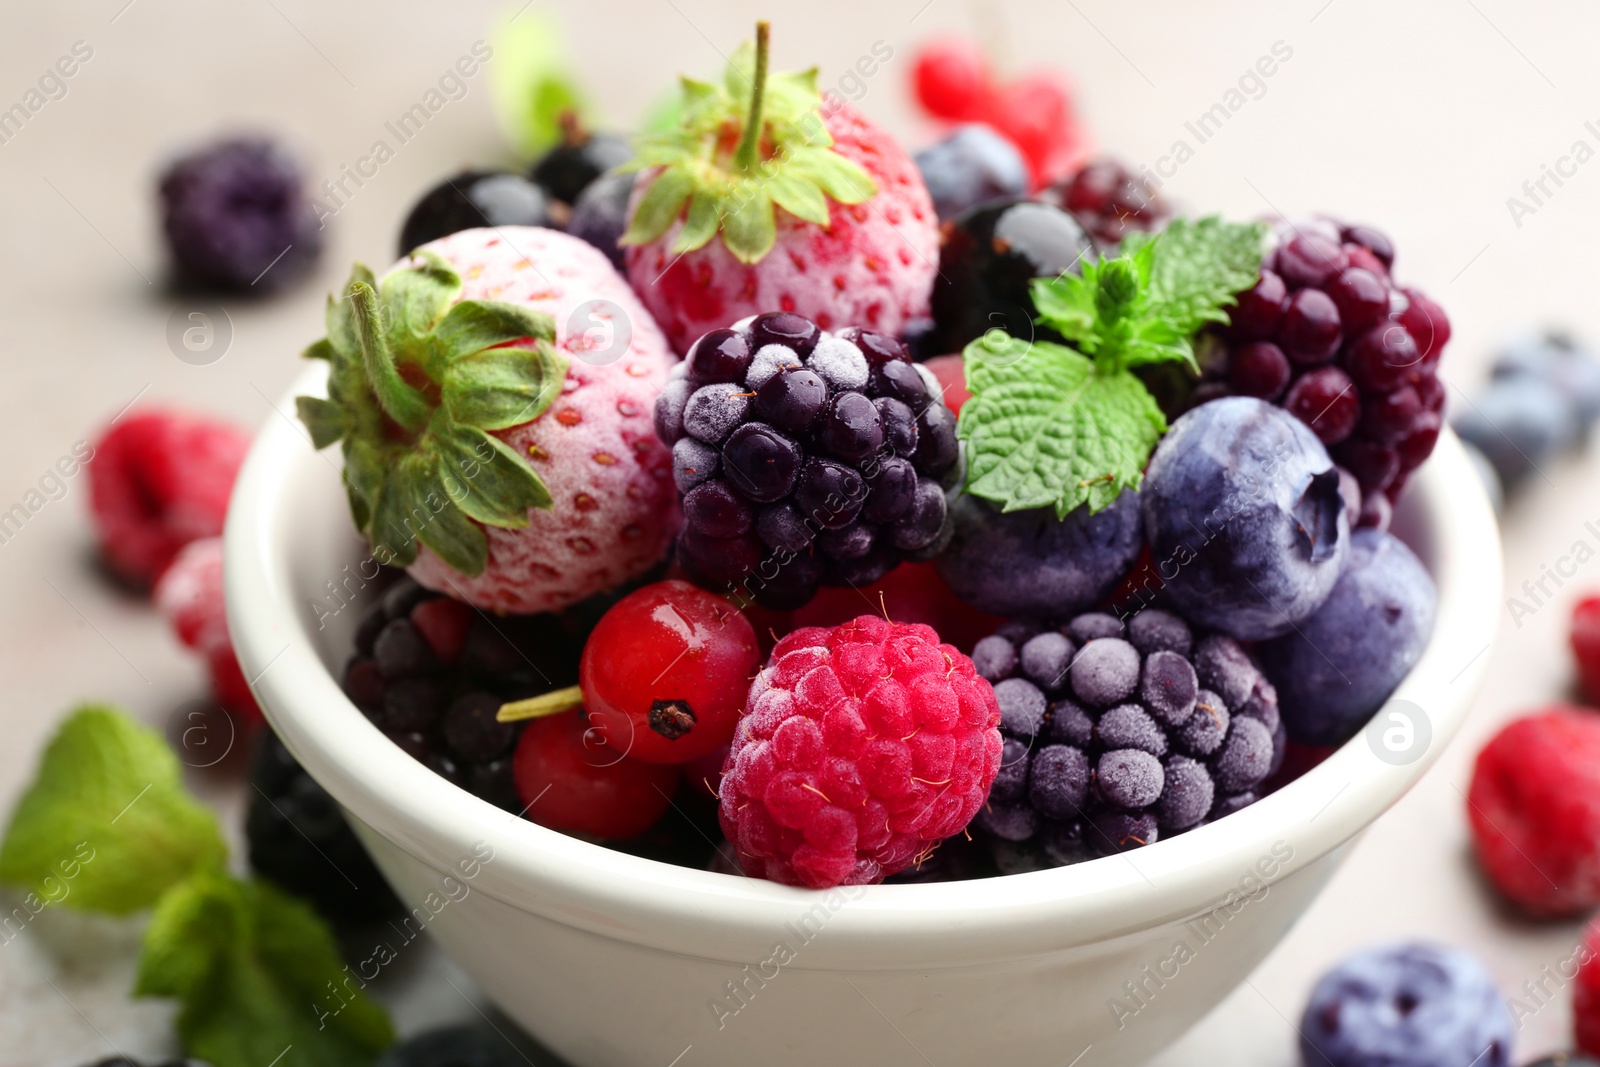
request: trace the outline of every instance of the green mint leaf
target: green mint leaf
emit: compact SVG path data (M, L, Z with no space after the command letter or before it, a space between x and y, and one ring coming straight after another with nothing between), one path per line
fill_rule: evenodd
M970 399L961 407L957 435L967 443L967 492L1001 504L1006 511L1052 506L1060 519L1084 503L1092 513L1110 505L1124 489L1140 486L1143 466L1167 424L1158 407L1141 382L1125 369L1104 367L1068 347L1046 342L1026 343L995 331L968 345L964 355Z
M504 429L527 422L543 413L559 394L569 361L542 342L531 348L511 347L484 349L455 359L444 368L441 384L442 409L448 412L453 421L489 430Z
M467 299L454 304L438 323L433 336L447 362L486 349L529 338L553 342L556 336L555 323L549 314L509 302Z
M1154 245L1148 291L1150 314L1170 325L1175 334L1192 335L1207 323L1227 320L1223 308L1232 305L1237 294L1251 287L1259 276L1266 226L1261 223L1235 224L1212 215L1197 221L1176 218L1158 236L1139 232L1130 234L1123 244L1123 253L1136 253L1147 245Z
M362 992L362 979L342 964L331 932L309 907L262 882L243 882L213 871L178 885L162 899L145 932L135 995L172 997L180 1001L176 1027L188 1054L220 1067L359 1067L372 1062L395 1038L385 1011Z
M85 705L65 720L43 754L36 779L19 802L0 848L0 879L73 907L121 915L148 908L170 888L202 870L222 867L227 851L212 814L184 792L178 760L158 733L107 707Z
M502 22L491 35L492 50L483 65L489 79L494 109L508 145L525 159L541 153L560 142L562 134L561 119L564 113L573 113L586 120L592 116L573 76L569 57L574 55L555 19L537 10L522 10Z
M435 428L433 439L439 453L439 475L449 496L467 516L480 522L501 527L522 527L527 525L529 508L547 509L553 505L552 497L538 476L524 460L505 443L473 426L447 423Z
M297 414L310 433L313 446L319 450L338 441L344 434L344 419L342 407L332 401L308 396L298 396L296 400Z

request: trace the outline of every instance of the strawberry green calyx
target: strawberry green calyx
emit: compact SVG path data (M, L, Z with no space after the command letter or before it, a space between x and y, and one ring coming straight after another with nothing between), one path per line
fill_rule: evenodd
M660 238L681 216L683 223L670 249L676 255L702 248L720 234L728 250L743 264L759 262L777 243L775 208L822 227L830 226L829 200L842 204L861 204L876 194L877 186L862 167L838 153L824 121L816 68L796 73L768 74L768 24L758 22L756 43L743 45L730 60L721 85L684 78L681 127L643 138L627 170L655 172L634 210L623 244L645 244Z
M368 268L356 264L341 299L328 299L325 336L303 354L330 362L328 398L298 396L297 409L317 449L342 441L346 487L353 518L380 563L407 566L415 560L420 542L464 575L480 575L487 564L487 539L480 524L514 529L528 525L528 508L551 508L552 497L526 458L492 434L538 418L560 392L568 364L552 347L556 329L550 315L503 301L458 300L463 280L441 256L423 249L379 283Z

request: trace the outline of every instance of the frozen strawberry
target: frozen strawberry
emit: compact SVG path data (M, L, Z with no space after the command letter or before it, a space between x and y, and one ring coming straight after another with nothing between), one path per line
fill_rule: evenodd
M154 580L182 547L195 539L220 535L235 476L249 446L249 435L225 422L176 411L151 409L131 412L116 420L94 444L88 464L91 511L104 559L122 578L144 587Z
M488 610L513 613L553 612L639 576L660 560L677 529L678 509L669 453L654 434L651 409L675 360L655 323L602 253L574 237L533 226L465 230L422 246L379 280L358 264L341 299L329 302L326 337L306 353L331 362L329 398L301 397L299 409L318 447L342 440L352 514L380 563L404 566L419 583Z
M641 146L628 230L624 237L629 279L679 353L708 331L764 311L792 311L828 329L852 325L896 335L908 321L925 316L938 258L937 216L916 165L900 145L835 95L824 101L816 89L816 71L767 75L765 24L760 24L757 45L737 51L721 85L685 80L684 126Z

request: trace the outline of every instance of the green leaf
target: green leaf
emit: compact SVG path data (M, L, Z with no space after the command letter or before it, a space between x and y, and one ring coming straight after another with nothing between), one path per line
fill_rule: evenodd
M532 348L515 347L489 348L456 358L445 368L441 384L441 401L453 421L491 430L504 429L527 422L543 413L559 394L568 366L568 360L546 344L541 343Z
M121 915L149 907L170 888L204 869L221 868L227 853L213 815L184 792L178 760L159 734L108 707L90 705L78 709L64 722L43 754L36 778L18 804L0 848L0 879L73 907Z
M527 460L502 441L475 427L441 422L434 430L432 438L439 453L439 474L445 489L454 503L469 517L485 524L509 528L527 526L529 508L549 509L553 503L551 495Z
M397 473L391 478L406 482L405 496L413 502L414 530L419 539L454 569L470 576L481 574L487 564L487 539L481 527L474 525L452 500L444 485L437 462L427 455L414 453L405 457Z
M1052 506L1060 519L1084 503L1092 513L1109 505L1125 489L1140 486L1144 462L1166 428L1164 417L1143 384L1127 370L1104 368L1074 350L1048 342L1025 343L1002 335L973 341L964 352L968 386L974 395L961 407L957 435L967 443L968 492L1001 504L1006 511Z
M310 908L261 881L243 883L217 871L198 876L173 889L161 902L145 931L135 995L172 997L180 1001L176 1025L187 1054L222 1067L363 1067L394 1041L394 1031L384 1010L362 992L363 980L341 962L332 933Z
M299 396L295 399L298 416L310 433L313 446L319 450L338 441L344 434L344 417L342 408L330 400L309 396Z
M748 264L757 262L770 252L776 242L776 228L772 201L765 192L756 192L737 204L723 222L723 240L728 249L739 261Z
M531 157L552 147L561 140L560 118L564 112L573 112L586 122L592 117L572 74L570 59L573 54L555 18L536 9L531 10L523 8L497 27L491 35L492 59L485 62L495 112L508 145L522 157Z
M432 348L427 339L462 289L462 279L443 257L429 249L414 254L419 263L394 270L383 280L381 288L381 310L388 344L398 358L414 361L427 368Z
M1123 243L1124 254L1136 253L1147 244L1154 244L1148 295L1152 316L1167 322L1177 334L1191 335L1206 323L1225 321L1224 307L1233 304L1236 294L1251 287L1259 276L1266 226L1261 223L1234 224L1213 216L1196 221L1175 218L1157 237L1135 231Z
M643 244L660 237L680 215L686 202L696 190L694 178L684 167L670 166L660 172L651 183L635 207L627 230L620 241L625 244Z
M446 361L446 370L456 360L494 347L529 338L552 342L556 335L554 319L547 313L509 302L468 299L455 304L438 324L434 337Z

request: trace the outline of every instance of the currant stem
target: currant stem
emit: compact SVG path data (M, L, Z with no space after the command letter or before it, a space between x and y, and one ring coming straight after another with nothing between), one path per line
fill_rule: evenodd
M383 410L406 430L416 432L426 424L431 411L427 400L401 377L383 335L375 292L364 282L356 282L350 286L347 295L350 302L367 376Z
M750 107L745 129L733 157L734 165L743 172L751 171L760 162L759 157L765 84L767 76L770 26L767 21L763 20L756 23L756 53Z
M581 687L574 685L535 697L507 703L501 706L496 715L496 721L503 723L520 721L557 715L581 707L584 701Z

